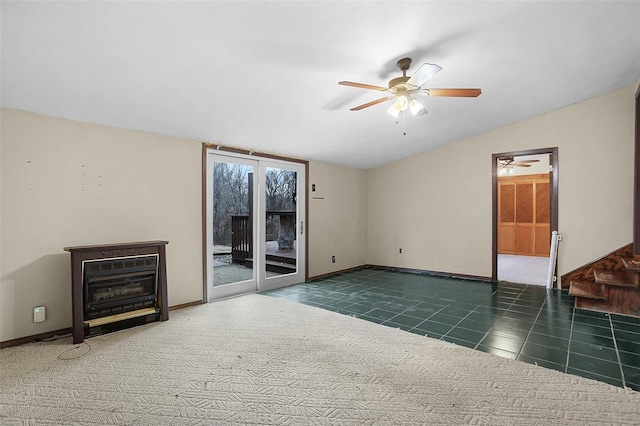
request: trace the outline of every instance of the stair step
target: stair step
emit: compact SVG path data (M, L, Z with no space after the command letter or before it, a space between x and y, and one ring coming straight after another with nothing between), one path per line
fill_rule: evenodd
M632 287L637 288L638 284L637 280L634 281L629 275L626 270L616 270L594 269L593 272L595 278L595 282L599 284L603 284L607 285L623 287Z
M605 285L601 284L591 281L572 280L570 284L569 293L570 296L585 298L599 300L607 300Z
M626 258L622 257L621 260L627 269L627 270L636 271L640 271L640 258Z

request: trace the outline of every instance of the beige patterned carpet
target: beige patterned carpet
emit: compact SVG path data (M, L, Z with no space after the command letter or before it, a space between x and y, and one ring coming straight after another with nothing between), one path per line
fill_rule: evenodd
M0 351L0 424L116 424L120 425L265 424L513 424L638 424L640 420L640 393L598 382L491 355L319 309L259 295L252 295L170 312L170 320L86 340L88 344L72 345L70 338L13 347Z

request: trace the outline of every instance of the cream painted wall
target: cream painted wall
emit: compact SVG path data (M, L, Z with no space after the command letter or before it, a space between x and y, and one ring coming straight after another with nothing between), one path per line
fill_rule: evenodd
M311 277L366 264L367 171L353 168L312 161L310 162L309 185L316 184L316 192L309 192L309 276ZM331 263L331 258L336 255L336 263Z
M558 267L560 275L631 242L632 232L634 101L635 85L571 106L433 150L369 171L368 192L367 263L485 276L491 276L491 154L496 153L557 146L559 150L559 231L565 239L560 243ZM403 254L397 252L402 246Z
M13 110L2 109L1 150L2 213L1 218L0 341L71 327L70 255L62 250L64 246L159 239L170 241L167 247L168 297L170 306L202 300L201 207L201 145L193 141L49 117ZM33 324L32 308L43 304L47 311L47 321Z

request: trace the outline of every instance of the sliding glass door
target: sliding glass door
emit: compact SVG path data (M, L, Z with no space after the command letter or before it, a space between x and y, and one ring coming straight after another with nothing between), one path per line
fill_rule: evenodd
M260 214L264 221L260 228L261 232L260 239L264 248L261 254L261 260L264 265L263 271L265 275L261 283L261 290L272 289L304 281L305 237L304 209L305 205L304 166L293 163L279 163L263 161L261 165L261 172L264 179L264 184L261 189L261 205L263 209Z
M254 177L258 169L258 162L241 158L215 155L209 155L207 171L207 258L208 264L207 291L209 300L232 296L236 294L254 291L257 289L257 270L252 267L255 236L257 225L254 209L258 199L254 184Z
M211 150L207 152L206 187L206 297L208 301L250 292L268 290L305 281L305 272L305 240L304 218L305 199L304 166L300 164L273 160L263 160L241 155L224 154Z

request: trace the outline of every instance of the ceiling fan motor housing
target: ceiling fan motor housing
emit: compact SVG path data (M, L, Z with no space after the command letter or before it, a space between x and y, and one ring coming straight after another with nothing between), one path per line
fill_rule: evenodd
M401 84L405 84L409 79L411 77L403 76L402 77L398 77L393 79L389 81L389 89Z

